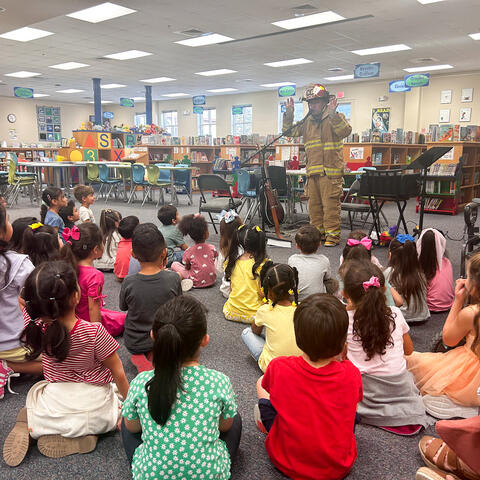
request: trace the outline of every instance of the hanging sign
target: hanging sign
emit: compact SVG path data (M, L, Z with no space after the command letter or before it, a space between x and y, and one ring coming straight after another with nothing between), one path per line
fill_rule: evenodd
M130 98L120 98L120 106L127 107L134 107L134 100Z
M20 98L33 98L33 89L25 87L14 87L14 96Z
M232 109L232 115L242 115L243 113L243 107L239 106L233 106Z
M366 78L379 77L380 71L380 63L369 63L367 64L359 64L355 65L354 72L354 79L361 78Z
M193 109L193 113L196 114L203 114L204 108L201 106L194 106Z
M296 85L291 84L293 85L286 85L278 88L278 96L281 97L287 97L294 96L296 93Z
M206 96L204 95L199 95L201 96L196 96L192 97L193 105L205 105L206 103Z
M389 82L389 92L393 93L398 92L406 92L411 90L411 87L406 85L405 80L396 80Z
M114 113L109 111L104 111L103 114L103 118L107 119L111 119L114 118Z
M429 86L430 74L426 73L428 74L413 74L405 76L404 80L407 87L418 87Z

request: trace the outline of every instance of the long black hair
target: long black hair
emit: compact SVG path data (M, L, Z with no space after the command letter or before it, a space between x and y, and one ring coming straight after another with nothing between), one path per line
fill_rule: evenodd
M10 272L11 263L9 259L6 255L6 253L9 249L9 244L6 240L0 239L0 254L4 259L6 263L6 266L4 274L4 286L8 283ZM4 205L0 202L0 232L5 236L7 229L7 222L8 222L6 209Z
M88 222L79 225L78 228L80 235L78 240L74 240L73 238L68 239L61 250L61 258L67 261L77 270L78 261L86 259L95 247L103 245L103 237L99 228L96 224Z
M12 222L12 229L13 231L12 236L9 242L9 249L20 253L22 248L23 236L25 229L30 225L34 224L38 222L38 218L31 216L33 217L22 217L17 219Z
M110 209L105 209L101 211L100 220L100 229L102 233L106 251L108 256L112 257L111 251L112 237L114 232L117 231L117 227L116 223L122 219L120 212Z
M263 266L260 273L260 277L261 285L263 289L265 298L272 301L273 308L279 301L290 299L291 291L293 291L295 302L298 305L298 273L297 269L286 264L276 264L271 261L267 261Z
M56 200L63 195L63 191L57 187L47 187L42 193L42 203L40 213L40 221L44 224L46 214L51 206L52 200Z
M153 353L154 376L147 383L145 387L148 397L148 408L153 419L162 426L167 422L176 399L178 391L183 389L181 373L182 364L195 356L207 331L206 309L198 300L189 296L182 295L173 298L161 306L155 314L152 330L154 340Z
M254 264L252 268L252 274L254 279L258 278L257 270L266 258L266 244L267 240L266 235L258 226L251 226L241 225L234 234L230 246L226 260L225 277L227 281L230 281L233 270L237 260L239 257L239 247L242 247L244 252L248 253L254 257Z
M44 225L33 229L29 227L24 231L22 245L21 253L28 255L34 266L39 266L42 262L55 260L59 259L60 253L59 239L57 231L51 225Z
M75 271L71 265L63 261L44 262L34 269L28 277L24 285L23 294L27 312L32 319L24 330L21 339L23 343L31 349L29 359L37 358L42 352L60 362L67 357L70 347L70 336L65 326L56 319L65 315L76 306L72 302L73 295L78 291L77 276ZM39 325L34 321L41 318L43 325Z
M419 261L424 274L428 283L435 277L438 268L442 265L438 265L437 259L437 255L435 233L432 229L428 229L423 235L421 239L421 252L419 256Z

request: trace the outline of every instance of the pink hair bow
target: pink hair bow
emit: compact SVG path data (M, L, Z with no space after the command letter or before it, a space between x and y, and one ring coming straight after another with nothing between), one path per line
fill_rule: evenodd
M372 245L372 240L366 236L359 240L361 241L354 239L348 239L347 241L347 245L350 246L362 245L368 250L370 250Z
M363 283L363 287L366 292L370 287L372 287L380 288L380 285L381 287L378 277L372 276L368 281L364 282Z
M62 231L62 236L65 242L71 245L72 245L70 238L74 240L79 240L80 238L80 231L77 226L74 225L71 230L68 227L64 228L63 233Z

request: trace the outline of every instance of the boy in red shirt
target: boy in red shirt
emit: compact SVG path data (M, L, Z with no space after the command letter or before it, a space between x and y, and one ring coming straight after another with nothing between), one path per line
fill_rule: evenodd
M363 399L361 372L349 361L340 359L346 357L346 340L348 324L348 316L344 305L336 298L327 294L314 294L306 298L297 308L294 315L294 326L297 345L304 353L300 356L278 357L271 361L263 377L257 382L258 406L262 424L268 432L265 444L270 459L279 470L294 480L334 480L344 478L353 466L357 456L354 428L357 403Z
M134 216L127 216L121 220L118 227L118 231L122 238L119 242L114 267L114 273L118 282L123 282L123 279L128 275L129 265L132 249L132 237L134 229L139 223L138 217Z

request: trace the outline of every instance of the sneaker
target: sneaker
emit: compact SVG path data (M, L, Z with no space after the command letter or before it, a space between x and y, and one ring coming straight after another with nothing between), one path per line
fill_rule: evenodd
M447 473L443 473L438 472L426 467L421 467L421 468L417 470L415 478L417 480L444 480L446 477Z
M181 281L181 287L183 292L186 292L192 289L193 287L193 281L190 279L185 279Z
M456 404L445 395L438 396L424 395L422 398L426 412L438 419L446 420L454 418L470 418L479 415L479 407L469 407Z
M336 240L328 239L327 239L324 244L325 247L333 247L338 246L340 242Z
M22 462L28 452L30 439L27 420L27 408L22 408L18 413L15 425L8 435L4 443L3 450L3 457L6 464L12 467L17 466Z
M91 452L96 448L98 437L95 435L90 435L74 438L67 438L60 435L47 435L39 437L37 444L38 450L45 456L52 458L60 458L77 453L84 454Z
M254 407L254 417L257 428L261 433L267 434L266 428L265 427L262 422L261 417L261 416L258 404L255 404Z
M12 391L10 385L10 381L12 377L19 377L20 375L19 373L15 373L7 364L4 360L0 362L0 399L3 399L4 395L5 386L7 386L8 391L13 394L18 394Z

